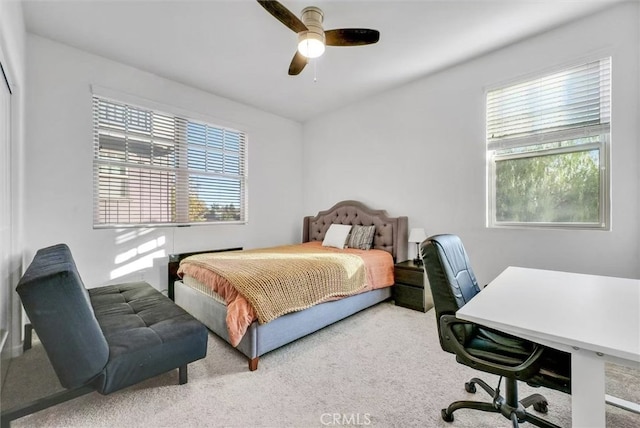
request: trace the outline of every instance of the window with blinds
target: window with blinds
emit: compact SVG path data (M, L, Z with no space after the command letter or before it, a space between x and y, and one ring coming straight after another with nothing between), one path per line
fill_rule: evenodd
M186 118L94 96L93 101L94 135L94 227L109 227L242 222L246 221L246 136L243 132L200 122Z
M609 57L530 80L489 91L486 96L488 169L488 226L522 226L607 228L609 212L608 187L609 178L608 151L610 132L611 100L610 88L611 64Z

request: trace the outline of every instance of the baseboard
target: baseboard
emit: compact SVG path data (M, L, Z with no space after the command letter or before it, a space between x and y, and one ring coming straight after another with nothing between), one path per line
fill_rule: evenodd
M640 414L640 404L626 400L607 394L605 394L605 401L606 403L628 411L638 414Z
M22 344L11 346L10 342L8 339L8 332L5 330L0 330L0 390L4 385L10 364L12 359L20 356L24 353Z
M8 340L7 340L9 336L7 330L2 330L2 346L0 346L0 353L4 360L5 357L9 359L19 357L23 352L22 346L22 342L16 345L12 346L11 345Z
M5 329L0 329L0 354L4 349L4 348L6 341L8 337L8 331L4 330Z
M22 342L21 344L8 348L7 350L8 354L9 352L10 358L15 358L20 356L24 353L23 348Z
M0 330L0 387L4 385L5 378L8 371L9 363L11 357L8 351L9 350L5 350L5 345L7 341L8 335L8 331L4 330Z

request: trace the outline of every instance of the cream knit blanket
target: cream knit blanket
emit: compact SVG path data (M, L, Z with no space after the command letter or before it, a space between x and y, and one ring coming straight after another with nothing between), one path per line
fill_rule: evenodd
M284 314L305 309L332 298L348 296L358 293L365 287L366 278L363 260L358 255L331 252L317 248L307 248L295 245L243 251L201 254L188 257L181 262L188 263L205 268L224 278L237 289L254 308L260 323L266 323Z

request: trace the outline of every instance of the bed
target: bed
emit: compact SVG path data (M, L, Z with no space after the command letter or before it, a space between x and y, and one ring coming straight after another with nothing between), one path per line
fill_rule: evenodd
M171 255L169 267L170 295L174 297L176 303L198 319L217 335L229 343L237 342L236 348L248 358L249 369L253 371L258 368L259 357L264 354L383 301L391 298L391 286L386 286L358 292L346 297L337 297L294 312L287 313L265 322L257 320L251 322L239 341L237 337L230 336L227 320L227 304L218 295L203 288L203 278L195 274L176 275L176 265L181 262L181 269L200 260L212 256L217 259L237 256L229 252L222 252L211 254L204 252ZM374 210L357 201L343 201L324 211L320 211L317 215L304 217L302 242L305 247L319 247L332 224L359 226L376 226L371 249L380 250L366 253L378 253L382 251L393 263L407 259L407 217L391 217L383 210ZM240 253L250 253L261 250L240 251Z

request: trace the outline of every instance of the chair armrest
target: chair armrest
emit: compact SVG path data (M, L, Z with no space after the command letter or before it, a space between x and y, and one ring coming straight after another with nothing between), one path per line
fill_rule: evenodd
M444 338L454 351L457 357L463 364L498 375L521 380L526 380L532 377L539 372L542 364L541 357L545 348L533 342L533 349L530 355L520 364L513 366L501 364L485 360L470 354L464 346L459 342L453 329L453 325L464 325L462 324L477 325L464 320L459 319L453 315L442 315L440 318L440 327Z

